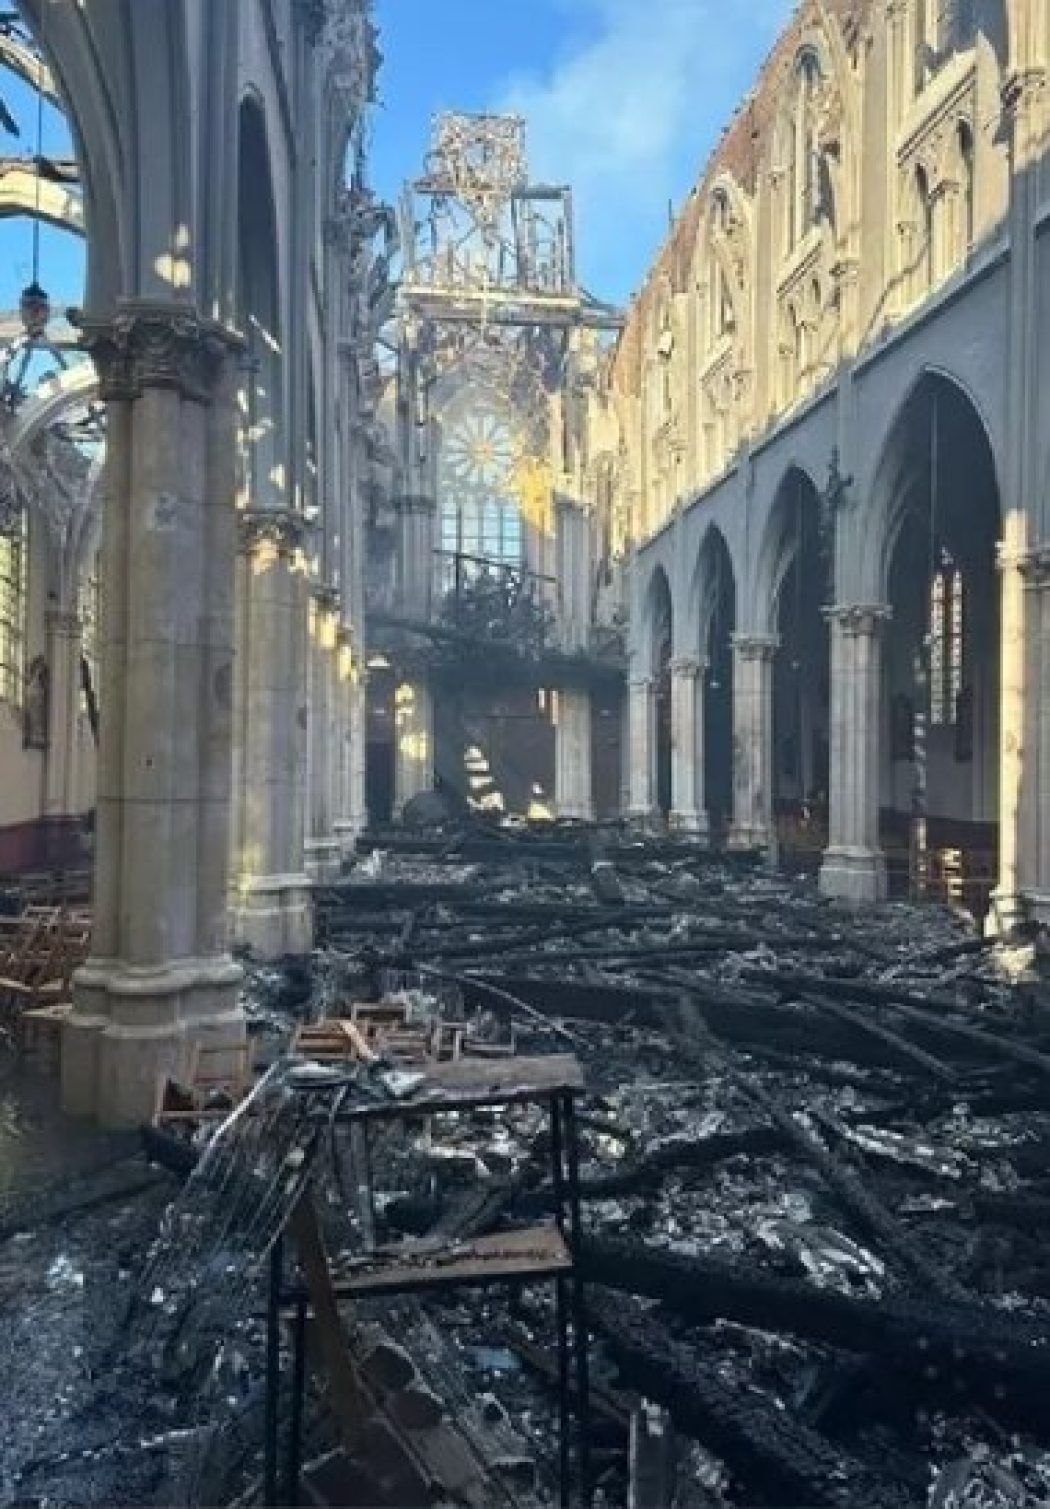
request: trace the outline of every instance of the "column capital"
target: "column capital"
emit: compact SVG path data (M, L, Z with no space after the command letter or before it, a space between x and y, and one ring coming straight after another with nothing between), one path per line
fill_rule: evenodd
M707 661L701 657L693 656L675 656L670 662L669 668L673 677L684 679L696 679L707 669Z
M1018 569L1027 588L1042 589L1050 582L1050 544L1011 554L1000 552L999 565L1000 569L1011 567Z
M315 581L310 584L310 595L318 611L330 613L338 612L341 600L339 589L333 585L319 581Z
M265 509L246 509L240 511L238 518L241 551L250 554L264 545L270 545L282 556L291 557L303 546L308 532L308 526L304 516L291 510Z
M631 675L628 680L628 686L629 692L638 694L651 692L656 680L650 673L640 675Z
M316 46L322 36L327 19L326 0L292 0L293 15L297 24L302 28L311 46Z
M744 661L771 661L780 646L780 637L775 634L734 634L730 638L735 653Z
M823 615L830 624L837 626L843 634L856 637L863 636L870 637L880 634L892 617L892 608L885 604L836 604L823 609Z
M174 390L187 399L204 403L210 400L225 359L244 348L240 337L226 327L201 318L192 306L158 301L121 300L113 319L101 320L77 315L75 322L80 331L82 347L89 353L98 373L100 397L105 401L137 399L149 388Z

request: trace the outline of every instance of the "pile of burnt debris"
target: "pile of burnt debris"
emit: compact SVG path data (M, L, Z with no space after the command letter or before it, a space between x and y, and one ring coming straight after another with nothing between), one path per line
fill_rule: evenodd
M746 856L719 856L684 841L558 827L376 836L344 878L317 891L319 949L311 965L249 972L255 1063L244 1083L172 1085L147 1136L150 1157L186 1180L180 1192L118 1149L109 1152L99 1196L58 1226L45 1205L0 1225L0 1313L27 1294L9 1274L12 1245L50 1276L38 1288L69 1301L68 1261L93 1300L76 1381L14 1429L0 1452L0 1498L21 1504L122 1502L423 1504L788 1505L997 1506L1050 1503L1050 1260L1050 998L1038 938L981 939L965 917L933 906L892 905L856 916ZM33 1323L46 1357L52 1313L43 1302ZM111 1286L98 1304L101 1247ZM33 1369L0 1343L14 1374Z

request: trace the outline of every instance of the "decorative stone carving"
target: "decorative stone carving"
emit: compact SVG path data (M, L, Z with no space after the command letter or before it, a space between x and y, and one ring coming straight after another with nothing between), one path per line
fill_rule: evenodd
M880 634L892 617L892 609L883 603L873 605L836 605L824 609L824 616L829 623L837 623L844 634L854 637L872 637Z
M1041 590L1050 585L1050 546L1036 548L1026 553L1018 562L1018 566L1027 588ZM1001 567L1006 563L1000 560Z
M671 659L669 667L672 677L676 677L693 680L698 679L706 667L706 661L696 656L678 656Z
M293 16L297 25L302 28L310 45L315 47L322 37L327 19L327 12L325 0L292 0Z
M287 510L246 509L240 512L238 516L241 549L250 555L264 545L272 546L282 558L290 559L304 546L309 530L309 526L303 515Z
M223 362L242 345L231 331L215 323L202 320L191 307L145 301L123 301L116 316L108 322L78 316L75 321L81 332L81 344L89 352L98 373L100 397L104 400L135 400L148 388L174 389L187 399L208 403Z
M343 0L329 8L323 42L327 56L329 76L340 99L341 116L352 123L357 121L367 104L374 100L376 80L382 59L378 44L377 29L371 18L369 0Z
M338 612L341 599L339 589L333 585L320 582L316 582L311 585L311 596L316 607L319 612L329 614Z
M779 636L772 634L732 634L731 641L734 649L743 661L752 662L772 661L780 644Z

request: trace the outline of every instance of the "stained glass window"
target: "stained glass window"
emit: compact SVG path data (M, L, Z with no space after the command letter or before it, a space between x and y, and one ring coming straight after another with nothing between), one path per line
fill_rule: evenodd
M24 509L10 533L0 534L0 699L17 704L21 703L24 677L25 640L27 525Z
M522 564L523 544L521 513L515 493L515 474L519 457L509 425L495 409L481 405L463 412L447 429L441 449L440 472L441 514L441 550L446 553L445 572L450 579L456 565L446 557L453 555L480 557L493 564L518 566Z
M93 685L97 691L99 660L99 580L98 559L96 555L90 571L82 577L78 597L78 612L81 624L82 654L89 668Z
M964 583L962 573L949 556L932 578L930 594L930 719L933 726L947 726L956 724L960 699L963 692L964 660Z
M942 725L947 721L945 691L945 582L943 572L938 571L934 576L931 589L930 616L930 710L931 722L935 725Z

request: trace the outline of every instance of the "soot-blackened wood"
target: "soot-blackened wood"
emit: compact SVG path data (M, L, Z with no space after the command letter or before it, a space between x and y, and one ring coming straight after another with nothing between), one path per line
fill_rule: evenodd
M686 1255L622 1239L587 1236L581 1246L583 1272L588 1282L661 1301L663 1305L697 1324L726 1319L761 1330L778 1331L852 1351L881 1357L894 1369L906 1369L912 1382L931 1395L958 1400L958 1389L1013 1422L1045 1426L1043 1399L1050 1384L1050 1350L1045 1326L1023 1317L1006 1315L976 1303L956 1306L902 1295L875 1300L857 1298L802 1282L768 1275L738 1261Z
M902 1506L907 1502L900 1485L879 1482L872 1473L851 1462L825 1438L783 1410L756 1388L729 1379L703 1352L677 1338L649 1312L636 1305L620 1304L610 1311L598 1306L594 1324L608 1345L625 1381L668 1409L677 1429L703 1442L724 1460L753 1503L755 1494L769 1504L843 1505Z

